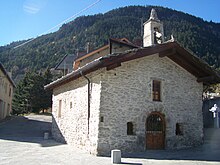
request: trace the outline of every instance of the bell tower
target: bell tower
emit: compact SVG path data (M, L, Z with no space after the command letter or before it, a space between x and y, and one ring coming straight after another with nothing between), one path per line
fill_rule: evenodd
M144 28L143 43L143 47L146 47L151 46L155 44L160 44L164 42L164 36L163 23L158 19L157 14L154 8L153 10L152 8L151 12L150 17L144 24Z

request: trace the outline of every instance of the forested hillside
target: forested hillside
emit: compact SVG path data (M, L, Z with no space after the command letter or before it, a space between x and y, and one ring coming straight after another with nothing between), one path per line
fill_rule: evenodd
M131 6L127 7L116 9L103 14L99 14L90 16L82 16L77 18L73 21L65 24L56 32L41 36L29 43L21 47L14 49L15 46L25 41L14 42L9 45L0 47L0 60L7 69L13 71L13 76L15 79L18 75L23 74L28 70L37 70L54 67L59 60L66 54L73 54L79 49L84 49L87 42L91 42L94 48L98 47L108 42L108 37L119 38L125 37L132 41L142 40L141 33L141 17L145 23L149 17L152 6L142 7L144 6ZM159 18L164 24L165 38L170 40L170 35L173 34L176 40L182 44L185 47L193 51L194 53L214 67L219 68L220 66L220 23L208 22L194 16L166 8L160 7L154 7L156 10Z

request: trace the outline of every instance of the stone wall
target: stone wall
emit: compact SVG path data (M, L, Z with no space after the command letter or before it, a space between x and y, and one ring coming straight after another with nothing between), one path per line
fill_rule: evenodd
M202 109L202 95L203 87L202 83L197 83L196 78L191 74L166 57L160 59L157 54L149 56L123 63L122 66L106 72L102 72L101 76L102 78L100 108L100 116L104 121L99 123L98 148L98 154L103 155L109 155L111 149L120 149L124 152L143 151L146 149L145 125L147 117L151 112L157 111L165 115L166 124L165 147L167 149L189 147L201 144L203 136ZM152 101L152 80L160 80L162 84L162 101L158 102ZM133 122L134 126L134 135L127 135L127 122ZM175 135L176 123L180 123L183 127L183 136Z
M52 129L52 134L55 139L62 142L65 142L74 146L80 148L89 152L95 155L97 151L98 131L99 114L100 92L101 88L100 77L97 71L93 73L86 76L91 80L90 90L91 94L90 101L91 99L90 111L89 130L88 134L88 83L86 79L82 77L74 81L72 81L64 85L58 87L54 89L53 94L53 103L52 112L53 116ZM59 105L62 101L61 110L59 114Z

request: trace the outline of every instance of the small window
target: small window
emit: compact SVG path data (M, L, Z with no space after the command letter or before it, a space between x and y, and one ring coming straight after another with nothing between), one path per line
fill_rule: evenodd
M176 135L183 135L183 124L179 123L176 123Z
M102 116L101 115L100 122L104 122L104 117Z
M153 101L161 101L161 82L157 80L153 80Z
M72 107L72 102L70 102L70 110Z
M7 93L7 88L8 84L6 82L5 84L5 88L4 86L5 90L5 93Z
M133 124L132 122L128 122L127 125L127 135L134 135Z
M11 86L9 89L9 98L11 95Z
M62 100L59 100L59 104L58 115L59 119L61 117L61 113L62 105Z

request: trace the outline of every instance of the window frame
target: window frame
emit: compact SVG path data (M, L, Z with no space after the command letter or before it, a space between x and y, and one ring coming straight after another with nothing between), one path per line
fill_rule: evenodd
M176 136L183 136L184 134L184 128L183 123L176 123L176 125L175 132Z
M10 86L9 89L9 97L11 97L12 90Z
M100 122L102 122L103 124L104 120L104 116L101 116L100 118Z
M159 80L155 80L155 78L152 82L152 100L155 101L160 101L158 102L162 101L161 98L161 92L162 82Z
M133 122L127 122L127 135L135 135L134 130L134 126Z

